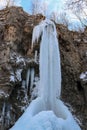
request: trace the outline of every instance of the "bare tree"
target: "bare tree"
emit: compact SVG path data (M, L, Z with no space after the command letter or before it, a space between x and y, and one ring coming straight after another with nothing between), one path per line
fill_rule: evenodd
M35 14L41 14L39 13L43 14L46 14L48 3L45 1L36 0L32 0L32 12L35 16Z
M78 13L79 12L80 13L84 11L84 7L86 10L87 6L87 0L67 0L66 3L66 4L68 8L68 9L72 9L74 11L72 12L77 12Z
M15 4L15 0L6 0L6 7L8 7Z
M66 2L68 4L69 7L73 9L73 8L75 9L75 8L79 8L79 7L82 8L87 5L87 0L68 0ZM76 7L74 8L74 7Z
M87 22L87 0L67 0L66 3L66 9L70 10L68 9L72 10L73 14L75 14L76 17L80 20L82 24L86 26Z
M6 8L11 6L20 5L21 0L0 0L0 8L2 8L6 7Z
M40 1L38 0L33 0L32 3L32 12L33 14L37 14L40 7Z

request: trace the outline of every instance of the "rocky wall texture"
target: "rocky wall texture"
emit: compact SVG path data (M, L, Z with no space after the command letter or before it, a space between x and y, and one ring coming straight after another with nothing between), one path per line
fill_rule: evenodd
M39 43L36 44L33 49L33 51L31 47L32 33L34 26L38 24L41 21L45 19L45 17L41 15L35 15L37 16L27 14L21 7L12 7L2 10L0 10L0 122L1 130L8 130L15 122L23 112L29 103L31 98L31 93L29 88L28 88L27 92L23 85L24 85L22 81L26 81L27 79L26 77L28 69L32 70L33 67L35 72L34 76L35 78L36 81L36 77L39 77L39 64L38 66L39 61L36 62L34 57L35 53L35 50L37 50L37 61L39 58ZM87 130L87 72L86 74L87 68L87 29L85 29L84 33L78 32L73 32L68 30L66 26L56 24L58 35L60 50L61 59L62 79L62 94L61 98L66 104L72 112L75 117L77 117L77 119L76 119L80 124L82 128L82 130ZM28 83L28 87L31 84L29 83ZM33 88L35 85L34 83ZM78 118L80 121L77 120Z

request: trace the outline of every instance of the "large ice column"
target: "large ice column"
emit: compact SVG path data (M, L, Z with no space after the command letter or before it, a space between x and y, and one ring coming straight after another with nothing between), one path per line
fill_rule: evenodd
M55 27L53 22L47 20L46 22L45 20L45 23L42 35L40 50L40 83L41 91L41 95L44 99L45 103L47 107L47 109L52 109L52 106L54 106L54 102L56 101L54 101L56 98L56 94L59 98L60 97L61 89L61 75L60 60L60 56L58 43L56 31Z
M54 102L56 101L54 101L56 98L56 94L58 98L59 96L60 98L61 90L61 75L60 58L59 47L58 42L56 30L55 26L53 22L47 19L43 21L40 24L34 28L32 42L33 43L34 43L36 39L37 42L40 36L43 38L41 38L40 49L40 87L41 91L40 92L40 97L41 95L44 99L46 106L47 104L48 109L51 109L52 103L54 107Z

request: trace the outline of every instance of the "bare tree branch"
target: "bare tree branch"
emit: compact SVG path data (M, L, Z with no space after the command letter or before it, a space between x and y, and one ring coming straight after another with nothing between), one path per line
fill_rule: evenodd
M6 8L11 6L20 5L21 0L0 0L0 8L5 8L6 6Z
M87 23L87 19L86 21L87 17L87 12L86 14L87 8L87 0L67 0L66 5L66 9L72 10L73 14L77 15L76 16L85 27L87 25L84 23Z

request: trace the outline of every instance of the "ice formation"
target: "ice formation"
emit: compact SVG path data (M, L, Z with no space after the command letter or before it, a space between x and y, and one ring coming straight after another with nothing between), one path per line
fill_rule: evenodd
M26 83L27 91L28 91L29 84L30 74L30 67L27 71L26 79Z
M30 87L30 91L32 91L33 87L34 78L34 74L35 72L33 67L31 70L31 78Z
M35 56L34 61L37 62L37 56L38 52L36 50L35 52Z
M26 85L25 86L27 87L27 91L30 90L31 91L33 87L34 77L34 72L35 74L34 70L35 72L34 68L30 68L27 70L26 79Z
M58 44L57 35L55 26L53 22L49 20L45 20L42 22L37 26L35 28L33 32L33 36L32 43L36 40L38 41L39 37L41 36L40 55L40 87L41 91L40 92L40 96L31 102L31 103L24 113L19 119L16 123L10 130L81 130L80 128L73 118L72 114L70 113L68 109L59 98L60 98L61 90L61 75L60 60L60 56ZM59 93L56 93L57 92Z

